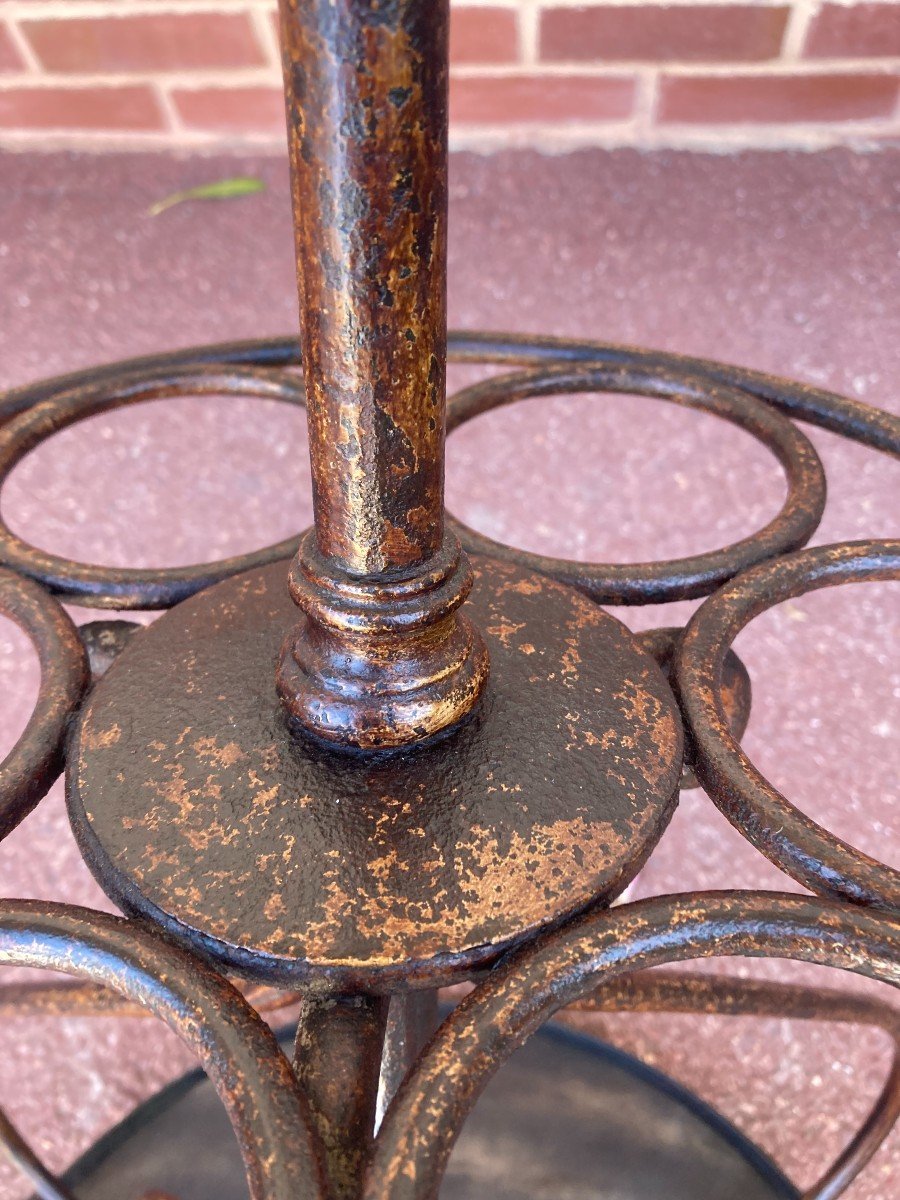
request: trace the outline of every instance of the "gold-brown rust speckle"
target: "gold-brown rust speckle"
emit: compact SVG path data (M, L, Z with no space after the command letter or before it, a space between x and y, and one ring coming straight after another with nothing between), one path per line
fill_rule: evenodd
M222 767L230 767L247 757L235 741L231 741L223 746L219 745L216 737L205 737L197 740L194 744L193 748L199 760L210 762Z
M545 910L548 898L555 894L561 877L580 872L590 873L608 861L609 848L619 842L619 834L612 824L577 817L573 820L560 820L546 826L536 825L526 836L516 833L504 841L492 830L475 826L468 841L457 846L453 865L467 903L465 915L467 922L480 919L486 922L502 914L517 920L534 921Z
M115 723L108 728L88 731L85 748L91 750L102 749L116 745L121 740L122 730L119 723Z
M574 683L578 681L578 667L581 661L580 655L578 649L578 642L576 638L566 638L566 649L562 658L562 674L567 681Z
M274 921L287 915L287 909L282 896L279 894L274 894L265 902L264 909L264 914L268 920Z
M252 822L271 813L276 805L280 792L279 785L274 783L271 787L254 792L250 810L240 818L243 823ZM258 778L251 771L249 781L251 788L259 787ZM301 805L308 801L308 797L302 797L296 802Z
M493 637L499 639L502 644L506 647L510 647L512 638L521 630L526 627L524 622L500 621L486 627L486 632Z
M504 579L497 588L495 594L498 598L506 593L513 593L524 596L531 596L540 594L544 582L540 577L536 576L531 578Z
M270 667L293 614L290 599L278 596L279 564L258 573L272 582L269 591L230 580L163 616L122 653L131 661L98 683L78 735L69 792L72 815L96 875L114 898L127 887L130 906L147 904L169 916L171 930L216 952L224 964L265 978L308 983L322 976L377 988L415 962L422 980L457 979L513 941L623 888L656 842L672 810L680 766L680 735L674 703L660 672L619 623L566 588L508 565L480 561L470 605L472 617L488 634L494 669L488 690L470 722L429 745L385 757L340 753L291 733L273 690ZM91 745L90 730L108 728L114 711L124 732L119 744L98 751ZM189 681L198 685L188 708L170 703ZM577 656L577 678L564 672L565 655Z

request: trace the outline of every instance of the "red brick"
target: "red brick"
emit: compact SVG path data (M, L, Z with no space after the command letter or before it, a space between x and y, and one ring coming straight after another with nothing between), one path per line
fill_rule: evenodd
M485 63L506 63L518 60L518 32L517 15L513 9L487 6L481 7L464 6L451 8L450 33L450 50L452 62L460 64ZM274 12L272 19L276 40L279 36L279 16Z
M632 115L636 85L631 77L598 77L569 75L562 78L522 74L514 76L452 78L450 90L450 123L471 124L508 124L565 121L600 121L625 119Z
M542 12L540 27L540 55L546 61L685 61L689 62L758 61L778 56L788 16L788 7L750 6L648 6L637 7L548 8Z
M119 87L20 87L0 90L0 128L80 130L139 131L164 129L163 115L151 89L143 86L123 86Z
M229 88L172 89L171 97L182 121L189 128L214 132L255 133L286 133L286 124L284 98L280 89L263 87L235 87Z
M0 73L14 72L22 70L25 65L12 39L5 29L0 26Z
M888 74L821 74L823 75L682 77L662 77L658 115L659 121L711 124L777 123L788 122L827 122L884 118L892 114L898 98L898 79Z
M114 17L31 20L22 21L19 26L30 42L41 64L48 70L60 72L118 72L240 67L263 65L265 60L247 13L167 13Z
M474 7L454 7L451 12L450 29L450 45L451 61L455 63L502 63L514 61L518 58L517 16L514 10L508 8Z
M26 66L8 30L0 26L0 72L12 72L21 70Z
M900 5L894 0L888 2L857 4L850 7L834 4L825 4L811 23L804 51L805 57L875 57L900 56Z

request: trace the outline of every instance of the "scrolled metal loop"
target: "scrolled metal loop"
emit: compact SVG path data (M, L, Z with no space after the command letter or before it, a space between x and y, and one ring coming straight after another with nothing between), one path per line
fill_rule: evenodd
M15 901L0 901L0 963L57 970L110 988L159 1016L197 1055L227 1111L240 1145L252 1200L325 1200L326 1190L321 1169L321 1151L311 1123L307 1101L271 1030L229 982L183 949L139 923L82 908Z
M667 561L620 564L588 563L540 555L495 541L450 517L449 521L467 550L516 563L578 588L602 604L652 604L707 595L738 572L755 563L804 545L816 530L824 509L826 494L824 469L813 446L795 425L769 405L740 390L687 375L627 366L583 364L545 366L516 374L490 377L454 395L449 402L448 431L485 412L525 399L578 392L627 393L645 395L710 413L750 433L773 453L787 476L788 494L779 514L760 531L723 549Z
M62 770L64 757L64 742L70 720L77 708L90 679L87 655L75 625L58 602L37 584L10 571L0 569L0 613L10 619L27 634L38 654L41 674L37 699L29 721L13 748L0 765L0 842L34 809Z
M588 995L600 985L634 970L680 961L726 955L789 958L844 969L900 986L900 921L891 915L811 897L744 891L665 896L587 915L514 954L449 1015L404 1081L386 1115L363 1190L363 1200L428 1200L436 1194L453 1146L465 1120L493 1073L557 1010Z
M304 405L302 384L295 376L275 371L263 372L248 366L164 365L137 374L100 371L96 377L55 393L28 408L0 430L0 491L16 464L38 445L61 429L102 412L146 401L187 395L246 396ZM168 607L204 588L234 574L293 555L300 539L293 537L263 549L213 562L182 567L145 569L116 568L80 563L40 550L13 533L0 515L0 562L36 580L69 603L99 608L151 609Z
M676 666L676 683L683 712L687 718L695 756L695 771L705 789L730 822L777 866L815 892L900 912L900 873L850 845L796 809L752 764L729 728L718 692L724 661L733 639L754 617L781 602L821 588L865 580L900 580L900 540L850 542L817 547L762 564L740 575L701 605L685 629Z

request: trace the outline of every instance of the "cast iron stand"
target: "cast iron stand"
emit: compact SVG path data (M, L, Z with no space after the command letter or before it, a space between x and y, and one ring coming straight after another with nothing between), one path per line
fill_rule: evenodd
M468 387L446 407L447 0L280 0L302 324L301 350L290 340L213 347L103 368L9 393L3 400L0 482L24 454L61 427L114 406L185 393L269 396L308 406L316 526L298 541L223 562L163 571L112 570L58 559L26 544L0 523L0 603L38 645L44 678L32 722L0 771L0 835L35 806L65 763L70 821L88 865L128 920L57 905L0 903L0 960L67 971L83 981L7 994L20 1011L153 1011L195 1047L236 1128L253 1197L407 1200L435 1196L463 1119L498 1066L559 1007L781 1011L898 1026L895 1010L800 989L643 972L643 967L731 953L798 958L900 982L900 874L843 843L798 812L756 770L737 745L749 708L749 679L729 647L740 628L766 607L816 587L900 576L900 542L854 543L803 551L825 507L825 477L814 449L790 417L820 425L888 453L900 454L900 424L888 415L819 390L721 364L598 344L482 335L450 336L452 358L524 368ZM790 491L778 517L753 537L702 557L625 567L549 560L492 542L443 514L444 429L524 397L584 391L635 392L712 412L759 437L783 465ZM789 875L824 897L741 892L668 897L610 909L660 839L691 770L731 821ZM896 1067L863 1130L807 1197L835 1197L870 1157L900 1109L900 1072ZM650 603L709 595L687 628L634 637L600 604ZM70 604L172 610L138 635L120 621L75 628L51 593ZM285 990L302 1004L292 1069L256 1011L283 1002ZM479 984L433 1035L437 987L475 978ZM50 1197L65 1194L8 1126L5 1146Z

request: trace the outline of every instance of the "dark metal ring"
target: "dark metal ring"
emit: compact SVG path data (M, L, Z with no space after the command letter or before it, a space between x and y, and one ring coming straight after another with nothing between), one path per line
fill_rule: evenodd
M62 770L64 757L64 742L70 719L76 710L90 678L87 655L75 626L58 602L34 582L9 571L0 570L0 612L18 625L27 635L38 653L41 675L38 696L31 717L16 744L0 765L0 842L34 809Z
M0 901L0 962L63 972L110 988L158 1016L195 1052L219 1094L237 1135L253 1200L315 1200L326 1195L320 1164L322 1156L305 1097L272 1032L236 989L200 960L140 923L82 908L46 903Z
M0 490L16 464L28 453L59 430L99 413L149 400L189 395L245 396L304 405L302 382L287 373L245 367L196 364L160 367L140 374L100 373L95 379L53 394L27 410L0 431ZM292 555L297 550L298 536L256 551L212 562L173 568L137 569L84 564L42 551L13 534L0 515L0 561L37 580L67 602L98 608L135 609L165 608L224 578Z
M449 334L448 349L452 361L527 366L568 363L618 365L648 372L659 371L679 377L688 377L738 389L763 401L794 420L806 422L896 457L900 457L900 416L806 383L715 360L600 341L517 334L460 331ZM270 355L277 353L275 342L267 343L265 350Z
M451 1151L464 1122L490 1077L553 1013L624 973L667 963L726 955L790 958L848 970L900 985L900 922L889 914L843 905L813 897L736 891L661 897L587 915L515 953L450 1014L406 1078L385 1117L363 1191L363 1200L423 1200L436 1194Z
M616 367L696 382L705 390L723 386L798 420L808 422L892 455L900 456L900 417L809 385L718 362L608 343L512 334L454 332L449 334L448 351L450 361L486 364ZM299 343L293 336L200 346L161 355L146 356L38 382L0 395L0 422L75 390L115 385L126 376L146 378L229 367L232 381L247 368L283 380L282 369L300 364ZM130 603L120 596L86 601L99 607L165 607L215 581L253 565L293 553L297 539L291 539L258 554L241 556L202 568L171 570L164 574L171 584L158 588L159 572L133 572L137 585ZM289 376L293 402L304 404L298 378Z
M727 547L700 555L650 563L609 564L580 562L536 554L501 543L471 529L448 514L448 519L466 549L533 569L581 590L601 604L652 604L707 595L735 574L756 563L806 544L819 524L825 504L826 485L823 467L814 447L800 430L771 406L738 389L686 375L619 365L576 364L552 366L486 379L456 394L449 403L448 431L483 413L527 398L592 391L640 394L705 411L745 430L770 449L785 471L789 492L780 513L760 531Z
M855 902L900 911L900 872L855 849L796 809L751 763L728 727L717 690L727 651L739 631L758 615L782 601L822 588L850 582L900 579L900 541L861 541L812 548L759 566L739 576L698 608L683 635L676 671L677 688L694 744L696 774L713 800L735 827L782 870L814 891Z
M803 421L900 458L900 416L806 383L719 361L600 341L505 333L450 331L448 338L448 358L454 362L516 366L535 366L551 363L615 364L687 375L737 388L764 401L794 420ZM35 404L70 388L115 377L123 373L142 373L188 365L246 365L271 369L300 366L300 348L296 335L211 344L137 358L72 373L16 388L0 395L0 424Z

